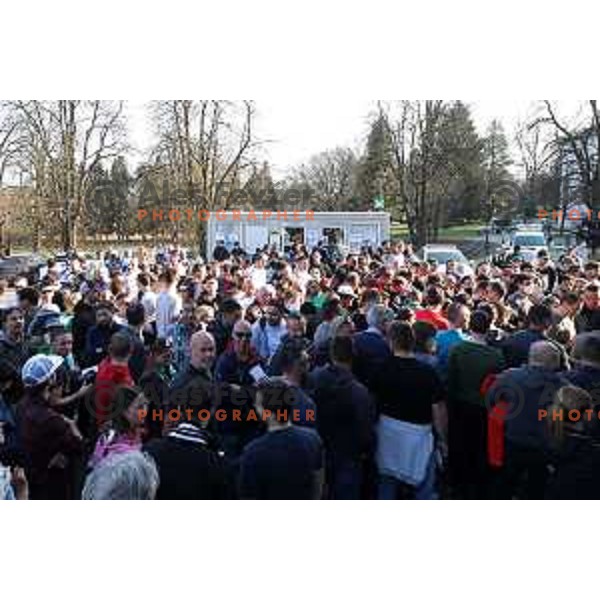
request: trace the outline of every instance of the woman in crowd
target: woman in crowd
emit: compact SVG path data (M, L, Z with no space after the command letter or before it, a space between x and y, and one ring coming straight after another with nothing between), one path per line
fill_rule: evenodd
M95 468L101 462L111 455L140 449L143 441L144 421L142 414L146 412L147 400L141 391L133 387L123 386L116 391L111 409L111 414L104 431L99 437L89 464L90 468Z

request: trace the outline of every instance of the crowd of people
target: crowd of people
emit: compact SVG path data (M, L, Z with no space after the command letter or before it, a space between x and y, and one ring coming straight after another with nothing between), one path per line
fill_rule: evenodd
M12 499L279 499L600 498L600 432L597 407L600 389L600 264L567 253L554 263L543 250L531 264L516 257L478 262L474 275L462 275L452 260L444 265L419 260L409 244L388 242L343 256L322 245L309 249L297 242L283 253L266 247L250 255L238 245L230 250L220 243L208 260L192 259L176 247L161 252L140 248L124 257L111 253L91 259L72 254L65 265L50 260L40 282L18 276L14 282L0 282L0 306L4 300L0 341L0 497Z

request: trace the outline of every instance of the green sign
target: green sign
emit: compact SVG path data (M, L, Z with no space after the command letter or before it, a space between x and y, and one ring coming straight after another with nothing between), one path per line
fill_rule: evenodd
M375 211L376 210L383 210L385 207L385 198L382 196L378 196L374 198L374 202L373 202Z

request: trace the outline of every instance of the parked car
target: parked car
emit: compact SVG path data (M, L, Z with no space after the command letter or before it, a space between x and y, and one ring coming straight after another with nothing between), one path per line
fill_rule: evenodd
M513 255L518 247L520 256L526 261L530 262L536 259L541 250L548 251L548 247L545 234L541 230L528 228L519 228L513 236L511 243L511 252Z
M439 244L428 244L421 249L417 254L423 260L428 262L435 261L437 265L437 271L442 274L446 273L448 262L454 263L454 272L461 277L474 275L474 271L469 261L459 249L455 245Z

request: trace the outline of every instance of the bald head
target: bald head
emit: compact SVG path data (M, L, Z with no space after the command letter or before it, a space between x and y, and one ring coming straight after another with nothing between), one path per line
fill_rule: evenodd
M236 321L233 328L233 334L242 333L251 333L252 329L251 323L248 321L243 319L239 319L241 320Z
M532 366L542 367L551 370L557 370L560 368L561 356L559 349L552 343L545 341L540 341L531 345L529 353L529 365Z
M203 368L210 369L214 361L216 349L214 338L211 334L204 331L198 331L191 336L190 341L190 363L193 367L198 369Z

